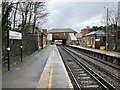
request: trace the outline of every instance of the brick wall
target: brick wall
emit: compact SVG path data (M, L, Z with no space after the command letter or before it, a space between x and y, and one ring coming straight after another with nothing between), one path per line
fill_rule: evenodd
M89 29L85 28L83 29L82 29L81 33L82 31L82 36L85 36L88 32L89 34Z
M43 32L46 36L48 33L47 29L42 29Z
M55 33L51 33L53 34L53 38L55 39L59 38L57 39L66 39L68 37L68 33L60 32L53 32Z

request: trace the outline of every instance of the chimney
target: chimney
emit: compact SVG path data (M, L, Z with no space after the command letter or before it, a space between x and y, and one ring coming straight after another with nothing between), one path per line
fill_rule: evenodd
M89 29L87 28L83 28L82 31L82 36L87 36L85 35L89 33Z
M44 34L47 35L48 33L47 29L42 29Z

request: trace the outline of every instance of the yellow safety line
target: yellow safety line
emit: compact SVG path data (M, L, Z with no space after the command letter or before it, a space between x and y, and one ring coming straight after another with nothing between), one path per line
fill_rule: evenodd
M50 72L49 80L48 85L48 90L51 90L52 86L52 79L53 67L54 56L54 51L52 51L53 53L52 55L53 57L51 61Z
M52 84L52 65L51 63L50 69L50 73L48 86L48 90L51 90Z

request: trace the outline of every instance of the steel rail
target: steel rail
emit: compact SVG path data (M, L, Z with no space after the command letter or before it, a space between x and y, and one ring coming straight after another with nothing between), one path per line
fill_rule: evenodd
M90 74L90 76L91 76L100 84L107 90L116 90L115 87L102 78L101 76L96 73L86 65L81 62L80 63L80 59L79 61L74 55L76 54L72 55L74 54L71 54L72 52L64 47L65 48L62 47L73 59L76 63L82 67L86 72Z
M95 65L94 63L90 63L93 65L94 64L95 67L96 66L100 68L100 70L101 70L108 74L110 77L115 78L119 83L120 81L120 77L116 75L111 73L107 70L106 70L103 68L99 66ZM80 52L79 53L86 56L87 56L92 59L96 60L99 62L109 66L112 67L112 66L101 61L102 60L98 60L96 59L98 58L94 58L94 57L84 53ZM72 53L76 54L76 56L80 57L80 58L85 59L81 57L80 56L75 53L74 52ZM120 70L117 68L113 67L114 68ZM88 62L90 61L85 60ZM72 48L73 48L73 47L72 46ZM69 50L69 49L68 48L68 50ZM76 50L76 52L77 52L77 51Z
M63 61L67 69L68 73L69 74L71 74L68 76L71 76L73 81L74 81L74 89L81 90L81 88L76 79L70 68L66 62L64 61ZM60 55L62 56L61 52ZM64 58L62 57L61 57L62 59ZM59 48L58 50L60 51Z

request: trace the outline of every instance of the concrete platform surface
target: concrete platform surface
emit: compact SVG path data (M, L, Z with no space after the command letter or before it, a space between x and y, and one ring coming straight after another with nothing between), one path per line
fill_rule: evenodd
M18 90L13 88L22 88L21 90L24 90L24 88L36 88L36 86L38 82L40 77L45 65L46 65L46 61L48 60L49 55L52 48L48 46L48 47L45 48L40 50L39 52L36 52L24 58L22 63L20 63L11 68L11 70L3 73L2 82L3 80L2 85L2 87L5 88L12 88L11 90L13 89L16 90Z
M63 62L60 55L58 50L56 46L57 45L51 45L52 49L49 56L48 60L45 66L39 81L37 87L35 88L44 88L48 89L53 88L51 89L58 88L66 88L73 89L73 86L67 72Z

